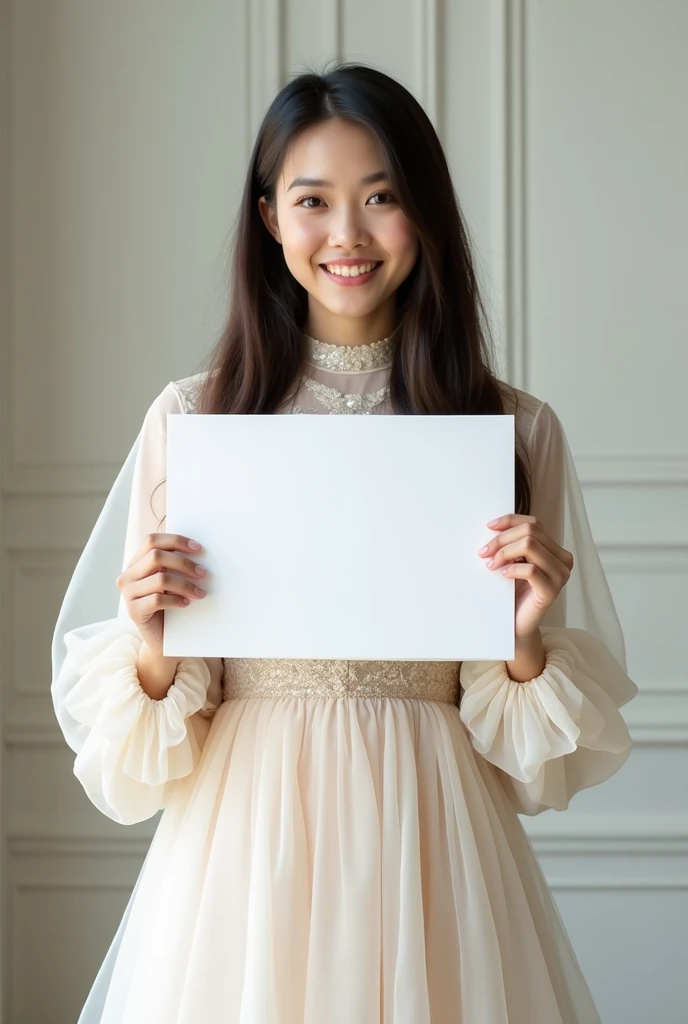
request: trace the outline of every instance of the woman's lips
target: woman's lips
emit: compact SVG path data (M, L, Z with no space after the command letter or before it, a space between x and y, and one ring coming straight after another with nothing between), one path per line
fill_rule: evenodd
M370 281L383 264L382 261L370 271L366 273L351 277L351 276L344 277L330 272L325 265L320 265L320 267L330 280L339 285L348 286L352 286L363 285Z

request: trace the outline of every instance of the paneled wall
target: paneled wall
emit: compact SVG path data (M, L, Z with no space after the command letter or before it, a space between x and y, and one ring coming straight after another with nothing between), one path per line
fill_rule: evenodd
M423 102L441 133L474 242L505 376L553 405L564 423L584 485L590 516L626 632L630 669L642 692L625 710L637 747L621 772L606 784L578 795L568 812L525 819L606 1024L678 1023L688 1012L679 958L686 960L688 680L683 649L688 601L688 432L685 423L688 221L685 199L688 141L680 129L688 87L688 8L679 0L530 0L144 0L0 0L0 327L2 344L1 661L4 1021L8 1024L73 1024L118 921L155 824L119 828L93 810L71 772L73 757L57 729L48 692L51 629L74 563L152 398L168 381L195 372L225 315L228 246L250 147L265 105L288 73L337 55L373 63L402 80Z

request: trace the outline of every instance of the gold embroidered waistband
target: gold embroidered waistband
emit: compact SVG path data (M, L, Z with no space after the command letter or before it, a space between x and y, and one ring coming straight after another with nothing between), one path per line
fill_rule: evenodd
M224 659L223 692L225 700L250 697L292 697L315 698L368 697L395 697L456 703L459 691L459 662L404 662L266 659Z

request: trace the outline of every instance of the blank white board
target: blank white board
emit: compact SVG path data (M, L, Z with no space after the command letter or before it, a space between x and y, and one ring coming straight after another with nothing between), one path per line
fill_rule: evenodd
M477 550L495 535L486 522L514 511L514 416L168 415L166 532L183 534L204 545L197 558L210 572L200 583L208 591L205 599L165 612L164 654L175 656L366 660L511 660L514 655L514 581L487 569Z

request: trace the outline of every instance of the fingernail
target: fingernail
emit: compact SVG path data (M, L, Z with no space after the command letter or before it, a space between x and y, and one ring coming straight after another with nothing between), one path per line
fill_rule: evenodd
M479 555L482 555L486 553L488 549L488 545L484 545L479 551Z
M207 571L204 567L200 565L196 565L195 570L196 574L200 576L205 576Z
M487 523L488 527L496 525L500 522L500 518L497 518Z
M486 564L488 567L492 567L494 563L494 559L490 558L486 563Z
M190 540L188 543L190 548L194 550L200 550L202 546L200 543L193 541Z
M201 588L195 587L194 590L196 594L200 597L204 597L205 593Z

